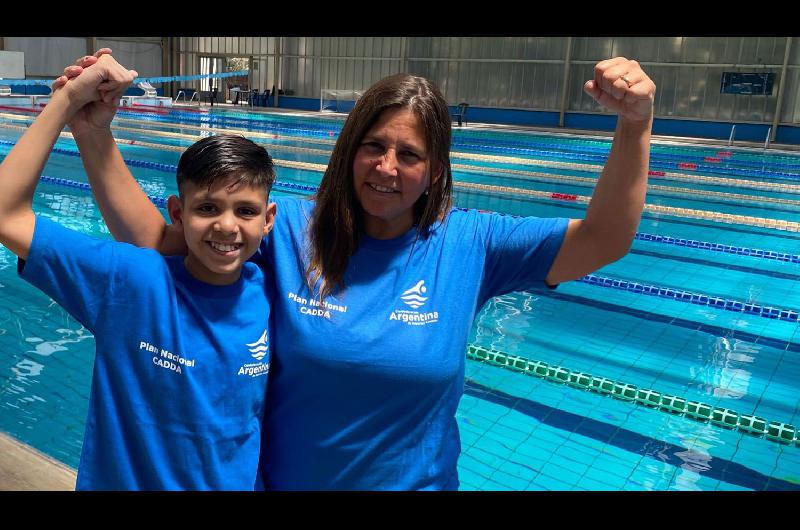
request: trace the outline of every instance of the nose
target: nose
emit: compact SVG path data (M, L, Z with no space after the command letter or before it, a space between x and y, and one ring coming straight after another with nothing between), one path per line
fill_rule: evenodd
M219 216L217 220L214 224L214 231L221 232L226 234L237 233L239 227L235 217L232 212L224 212Z
M396 176L398 161L394 149L387 149L383 155L378 158L376 169L381 172L392 176Z

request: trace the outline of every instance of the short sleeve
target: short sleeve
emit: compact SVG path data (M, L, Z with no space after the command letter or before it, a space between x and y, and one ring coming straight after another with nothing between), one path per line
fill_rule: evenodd
M481 291L481 303L494 296L498 296L509 292L544 287L544 281L562 244L569 220L565 218L551 218L519 217L490 213L478 214L483 218L479 224L484 233L486 251L484 280Z
M27 260L18 260L18 272L22 278L45 293L66 310L93 334L102 307L106 299L111 296L116 243L109 240L99 240L62 226L42 216L36 216L34 235Z

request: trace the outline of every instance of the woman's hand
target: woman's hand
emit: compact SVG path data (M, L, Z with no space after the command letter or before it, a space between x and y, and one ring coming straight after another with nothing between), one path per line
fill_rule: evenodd
M63 90L67 90L73 98L83 92L76 86L71 88L70 83L80 84L87 82L97 83L96 89L100 98L94 100L84 101L79 98L75 103L79 107L68 123L73 135L78 136L97 131L107 131L115 115L121 98L127 88L138 74L135 70L128 70L111 57L111 49L105 48L98 50L93 56L85 56L76 60L75 64L65 68L64 75L60 76L53 84L53 93ZM95 79L82 81L80 76L85 73Z
M653 108L656 86L641 68L638 62L621 57L618 57L602 61L595 66L595 78L584 83L584 91L596 101L605 107L617 113L621 118L633 122L648 122L653 116Z

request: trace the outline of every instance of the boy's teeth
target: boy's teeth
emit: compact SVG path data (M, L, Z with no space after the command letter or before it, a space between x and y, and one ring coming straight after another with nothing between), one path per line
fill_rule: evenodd
M234 250L238 248L238 245L230 244L224 244L220 243L210 242L211 246L217 250L224 252L229 252Z

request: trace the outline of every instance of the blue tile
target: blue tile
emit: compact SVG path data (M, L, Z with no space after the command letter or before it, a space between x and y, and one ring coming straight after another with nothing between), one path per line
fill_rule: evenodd
M577 484L577 486L584 490L593 491L616 491L620 489L618 487L583 476Z
M580 480L582 473L577 473L560 465L557 463L548 462L541 470L540 475L545 475L568 484L571 486L575 484Z
M458 468L459 480L461 484L460 489L464 489L464 484L467 483L473 486L469 489L476 489L487 480L487 477L480 474L476 473L469 469L459 465Z
M473 455L473 450L468 450L470 451L463 452L460 457L458 463L459 468L468 470L480 476L487 478L494 472L496 468L487 464L486 462Z
M754 491L751 489L743 486L732 484L722 481L717 484L716 489L718 491Z
M525 489L529 483L530 479L512 475L501 470L497 470L491 477L490 480L506 487L511 490L521 491Z
M626 462L618 459L608 460L602 458L598 458L592 464L590 468L617 476L623 478L627 478L638 463L638 460Z
M503 472L527 483L539 474L538 468L533 468L514 462L505 462L499 467L499 471ZM493 480L497 480L496 476L492 476Z
M529 468L534 470L538 473L541 468L551 456L549 453L537 455L540 457L523 454L519 452L515 452L515 454L510 457L509 461Z
M556 465L565 470L580 476L585 473L589 466L587 463L578 462L571 459L567 458L559 452L552 456L547 465Z
M484 483L483 483L480 489L483 491L515 491L515 488L510 487L506 485L490 480L488 480Z
M610 472L597 467L590 467L583 476L584 479L589 479L605 484L614 489L621 489L627 481L627 478Z
M461 491L480 491L480 487L472 483L468 482L461 481L458 490Z
M572 489L573 485L561 481L549 476L543 475L539 475L532 483L531 489L543 489L551 491L569 491Z

